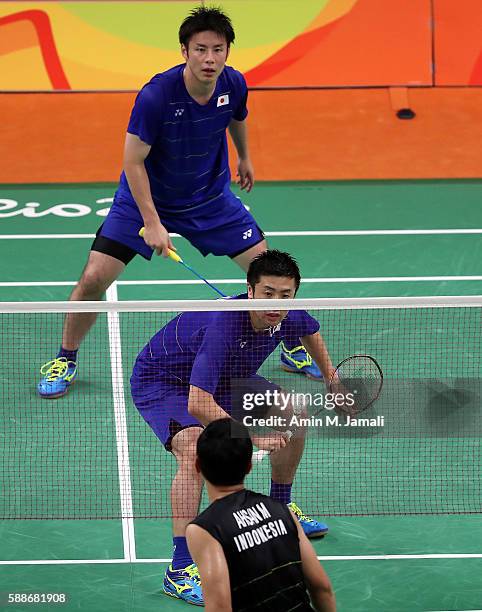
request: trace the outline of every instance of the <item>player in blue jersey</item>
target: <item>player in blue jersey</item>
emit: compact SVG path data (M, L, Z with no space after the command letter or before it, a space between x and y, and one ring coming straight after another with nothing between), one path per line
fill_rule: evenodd
M328 381L333 372L332 362L319 331L319 323L304 311L273 311L185 312L174 318L156 333L138 355L131 379L131 392L136 407L162 443L176 457L178 469L171 487L174 545L173 561L165 575L164 590L167 594L199 604L203 601L199 578L186 544L185 529L198 513L203 482L195 468L196 442L202 427L214 420L229 417L242 418L245 394L263 393L267 398L281 392L281 388L256 373L263 363L282 341L304 345ZM310 537L322 536L328 531L327 526L304 515L291 498L291 488L304 446L304 430L300 427L299 434L290 438L282 428L276 432L252 434L252 439L258 448L271 451L272 482L270 496L289 505L298 517L305 533ZM294 297L301 281L297 263L286 253L270 249L251 261L247 275L248 293L237 298L289 299ZM289 422L293 409L290 404L284 411L279 403L267 401L258 416L282 415Z
M217 8L197 7L182 23L179 34L184 63L155 76L139 92L128 124L124 155L124 168L112 207L93 243L87 264L69 300L99 300L137 253L149 260L154 252L167 256L169 248L174 249L168 232L177 233L188 239L202 254L227 255L246 271L252 258L267 249L263 233L252 216L231 191L226 134L228 128L237 150L240 188L250 192L254 182L254 174L248 147L246 121L247 88L243 75L225 64L235 34L229 18ZM95 320L96 313L69 313L65 320L61 347L57 357L43 366L38 391L42 397L55 398L65 394L77 375L77 354L79 346ZM322 379L317 366L298 343L283 348L282 367L287 371L303 373L312 378ZM145 226L144 238L139 238L139 230Z

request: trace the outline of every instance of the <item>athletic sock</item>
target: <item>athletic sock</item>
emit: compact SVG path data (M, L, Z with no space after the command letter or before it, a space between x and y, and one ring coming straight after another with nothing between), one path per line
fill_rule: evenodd
M193 560L189 551L187 543L186 537L173 537L173 554L172 569L181 569L185 568L193 563Z
M271 481L270 497L282 503L289 504L291 501L291 496L292 484L283 484L277 483L272 480Z
M64 349L61 345L59 352L57 356L57 358L65 357L68 361L71 361L75 362L77 361L77 357L78 349L76 350L70 350Z

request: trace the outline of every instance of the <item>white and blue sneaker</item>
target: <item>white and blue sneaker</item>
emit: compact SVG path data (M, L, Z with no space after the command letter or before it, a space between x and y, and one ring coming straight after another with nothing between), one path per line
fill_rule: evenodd
M289 509L295 514L302 527L305 534L308 538L315 538L324 537L327 533L329 529L327 525L305 515L297 505L293 502L288 504Z
M197 567L194 563L184 568L174 570L171 564L166 571L163 583L163 592L168 595L174 598L180 599L188 603L202 607L204 603L199 572Z
M41 368L40 372L43 376L37 387L39 395L44 398L53 399L60 397L66 394L69 388L73 383L77 375L77 366L76 362L69 360L65 357L58 357L44 364Z
M292 373L302 374L306 376L310 379L323 382L324 378L318 367L310 355L302 345L295 347L291 350L287 348L283 341L281 343L281 369L287 372Z

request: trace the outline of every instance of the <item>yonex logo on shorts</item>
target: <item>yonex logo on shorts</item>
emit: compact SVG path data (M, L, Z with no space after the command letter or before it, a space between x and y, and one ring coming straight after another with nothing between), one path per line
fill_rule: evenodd
M248 231L243 232L243 239L245 240L251 237L252 235L253 230L252 229L246 230Z
M183 108L179 109L176 109L175 113L175 117L180 116L182 115L185 109Z

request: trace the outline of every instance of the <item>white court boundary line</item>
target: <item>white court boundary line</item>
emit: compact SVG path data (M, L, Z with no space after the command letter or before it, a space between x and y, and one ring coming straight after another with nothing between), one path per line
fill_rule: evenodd
M332 230L268 231L264 232L265 236L270 237L282 237L339 236L378 236L401 235L467 235L482 234L482 228L467 228L451 229L390 229L368 230ZM91 239L95 238L95 234L4 234L0 236L0 240L22 240L45 239ZM175 233L170 233L170 237L180 237L180 235Z
M384 277L333 277L303 278L301 283L308 284L343 283L363 283L372 282L377 283L400 282L438 282L442 281L446 282L463 281L482 281L482 275L442 275L438 276L406 276ZM163 285L168 286L173 285L204 285L203 281L199 280L171 279L166 279L162 280L122 280L116 281L118 286L136 286ZM78 281L1 281L0 287L32 287L61 286L75 286ZM246 285L246 279L231 279L208 279L210 283L221 284Z
M369 560L380 561L425 559L482 559L482 553L466 554L446 553L435 553L433 554L416 554L370 555L326 556L317 556L318 560L323 561L350 561ZM60 560L56 559L50 560L26 560L0 561L0 565L46 565L79 564L113 564L136 563L171 563L173 558L137 558L130 560L125 558L123 559L108 559L80 560L75 559Z
M107 312L112 385L118 467L120 493L124 558L126 562L136 562L136 554L135 533L133 515L132 492L129 453L128 442L125 395L124 390L120 324L118 311ZM118 299L116 281L106 291L106 298L108 302L117 302Z

